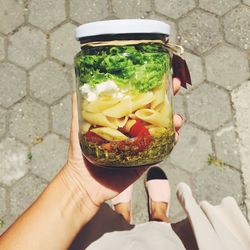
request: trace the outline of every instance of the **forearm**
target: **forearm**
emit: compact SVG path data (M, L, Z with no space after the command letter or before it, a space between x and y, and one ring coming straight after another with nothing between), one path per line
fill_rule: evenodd
M83 188L72 177L70 173L65 166L62 171L57 175L40 196L33 204L0 238L0 250L13 250L11 249L26 250L60 250L67 249L79 230L94 216L98 209L91 201Z

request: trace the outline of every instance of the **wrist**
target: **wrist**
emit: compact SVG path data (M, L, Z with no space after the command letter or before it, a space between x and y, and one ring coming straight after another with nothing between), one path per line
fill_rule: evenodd
M60 207L62 207L62 214L71 213L73 212L75 219L82 222L83 225L87 223L88 221L92 219L99 209L99 207L93 203L87 192L83 186L81 180L78 179L81 177L76 174L71 168L66 165L65 165L58 175L58 177L63 186L65 190L65 193L60 194L66 196L65 198L64 205Z

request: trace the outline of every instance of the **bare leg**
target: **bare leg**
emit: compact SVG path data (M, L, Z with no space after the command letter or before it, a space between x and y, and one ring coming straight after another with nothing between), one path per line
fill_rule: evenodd
M130 202L126 203L120 203L114 206L116 212L119 214L129 223L131 222L131 215Z
M167 215L168 204L164 202L160 202L152 201L151 205L151 209L150 220L153 221L162 221L168 223L170 223L170 221Z

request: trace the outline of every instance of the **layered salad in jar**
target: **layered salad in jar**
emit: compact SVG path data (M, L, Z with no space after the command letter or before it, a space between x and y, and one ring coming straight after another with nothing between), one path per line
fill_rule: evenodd
M174 135L172 101L168 97L168 91L172 91L169 85L170 63L170 57L166 48L160 44L152 43L147 44L85 47L75 56L75 67L77 79L80 130L79 135L82 151L89 161L99 166L120 167L131 167L152 164L161 161L169 154L173 147L174 141Z

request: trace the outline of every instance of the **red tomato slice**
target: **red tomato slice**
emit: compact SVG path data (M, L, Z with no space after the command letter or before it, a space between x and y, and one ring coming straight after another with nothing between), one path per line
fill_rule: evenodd
M85 136L87 137L85 138L89 141L97 144L101 144L105 142L105 140L96 134L90 131L88 131Z

